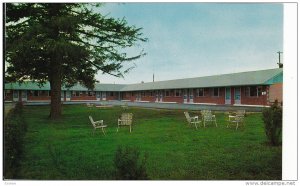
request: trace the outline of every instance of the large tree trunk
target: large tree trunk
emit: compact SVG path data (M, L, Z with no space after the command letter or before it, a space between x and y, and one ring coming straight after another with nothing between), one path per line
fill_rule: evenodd
M50 72L49 76L50 80L51 96L51 104L50 115L50 119L55 120L60 118L62 114L61 103L61 95L62 73L62 66L61 64L63 57L62 49L59 40L59 29L56 24L54 24L51 33L53 38L57 41L52 47L50 66ZM61 4L53 3L54 4L50 4L50 8L49 13L51 17L55 20L58 15L59 15Z
M50 119L58 119L60 118L62 113L61 110L61 79L59 78L53 77L50 82L51 92L51 106L50 115Z
M61 94L62 76L62 68L59 58L60 60L59 52L58 54L57 52L56 57L52 57L57 60L55 60L51 62L50 71L51 71L50 78L51 99L51 103L50 118L51 119L55 120L60 118L62 114L61 103Z

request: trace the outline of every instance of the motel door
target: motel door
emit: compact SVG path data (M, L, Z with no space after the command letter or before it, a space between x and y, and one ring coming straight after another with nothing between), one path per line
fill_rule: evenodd
M64 101L64 93L65 95L64 91L61 91L61 101Z
M157 91L155 91L155 102L158 102L159 92Z
M184 103L187 103L187 89L184 89L183 91L183 95Z
M101 92L98 92L97 90L96 95L97 101L100 101L101 99Z
M163 102L163 91L159 91L159 102Z
M66 91L66 101L70 101L71 99L71 91Z
M193 93L193 89L189 89L189 102L192 103L193 103L193 99L194 97Z
M137 92L136 97L136 101L141 101L141 92Z
M22 101L27 101L27 92L28 91L24 90L22 92L21 90L21 95Z
M102 100L106 100L106 92L102 92Z
M19 91L15 90L13 92L13 101L19 101Z
M230 87L226 87L225 90L225 104L231 104L231 88Z
M234 103L237 104L241 104L241 91L240 87L235 87L234 90Z

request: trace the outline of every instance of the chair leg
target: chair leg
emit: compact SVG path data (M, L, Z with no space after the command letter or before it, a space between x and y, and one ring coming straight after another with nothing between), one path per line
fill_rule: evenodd
M238 129L239 123L237 121L236 131Z
M118 124L117 131L118 133L119 126Z
M131 132L131 125L129 126L130 128L130 134Z
M195 124L194 122L196 130L198 129L197 126L196 122Z
M104 128L102 126L102 131L104 135L106 135L105 132Z
M218 127L217 124L216 120L215 123L216 127Z

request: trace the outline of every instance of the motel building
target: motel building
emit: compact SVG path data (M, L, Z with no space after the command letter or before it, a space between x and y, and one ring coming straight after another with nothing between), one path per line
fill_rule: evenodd
M70 88L62 87L61 98L63 102L80 102L84 101L88 102L107 101L111 101L115 100L127 102L141 102L145 103L149 102L164 103L192 104L225 105L242 105L265 106L269 105L277 99L280 103L282 100L283 68L277 68L275 69L261 70L209 76L172 80L132 84L96 84L94 90L89 90L81 85L77 85ZM5 84L5 101L8 102L50 102L50 84L47 83L40 87L36 83L30 82L25 82L21 84L17 83L9 83Z

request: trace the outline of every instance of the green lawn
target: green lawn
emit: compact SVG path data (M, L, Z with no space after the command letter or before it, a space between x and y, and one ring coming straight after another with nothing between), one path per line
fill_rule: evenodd
M118 146L130 146L139 148L142 154L148 153L147 166L147 172L150 178L156 180L243 180L247 179L258 180L281 179L282 148L267 146L261 114L248 114L245 120L246 125L237 131L234 127L226 128L224 113L216 113L218 126L210 125L205 128L201 127L197 130L187 125L183 112L178 110L162 110L135 108L129 108L128 112L132 112L134 116L134 124L132 133L129 133L129 128L121 128L117 134L116 130L118 117L123 111L120 107L107 108L88 108L82 105L63 105L63 119L55 122L48 120L49 106L26 106L23 113L28 125L28 129L25 140L25 149L21 163L19 179L45 179L50 180L54 179L73 180L83 179L88 180L109 180L113 179L114 166L113 161ZM106 137L100 131L92 136L92 127L88 119L88 115L92 115L95 120L103 119L108 126Z
M4 106L4 116L6 116L11 109L14 108L14 104L12 103L5 103Z

